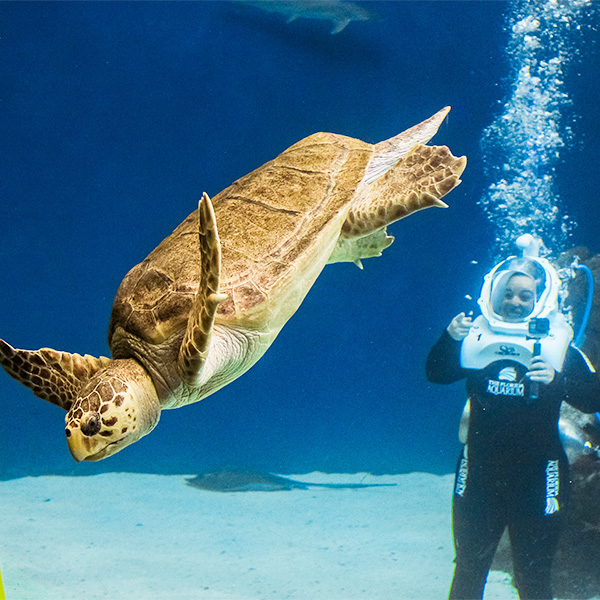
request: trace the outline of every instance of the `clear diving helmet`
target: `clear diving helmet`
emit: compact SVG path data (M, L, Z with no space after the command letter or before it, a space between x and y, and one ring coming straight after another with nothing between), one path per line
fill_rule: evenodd
M512 360L529 367L533 355L539 354L548 361L557 372L561 372L566 353L574 333L559 308L559 293L561 282L554 268L547 259L539 257L540 241L528 233L517 238L516 244L522 251L522 255L510 257L498 264L485 276L478 303L482 314L476 318L468 335L463 341L461 349L461 364L464 368L481 369L496 361L503 360ZM528 286L536 292L527 314L521 314L517 317L510 318L502 308L509 284L513 276L520 276L534 281Z

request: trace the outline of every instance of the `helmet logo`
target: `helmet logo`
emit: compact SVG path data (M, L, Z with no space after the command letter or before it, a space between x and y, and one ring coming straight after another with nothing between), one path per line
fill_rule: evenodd
M499 349L494 353L501 356L518 356L520 355L518 351L515 347L506 345L501 345Z

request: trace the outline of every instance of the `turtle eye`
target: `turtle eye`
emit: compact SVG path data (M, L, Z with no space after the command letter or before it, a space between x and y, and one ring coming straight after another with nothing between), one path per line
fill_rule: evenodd
M93 413L85 415L81 418L80 424L81 430L84 435L90 437L98 433L101 429L101 419L99 413Z

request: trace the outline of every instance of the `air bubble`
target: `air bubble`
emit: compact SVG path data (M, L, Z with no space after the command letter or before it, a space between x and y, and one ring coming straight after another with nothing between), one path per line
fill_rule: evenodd
M507 22L508 44L507 53L514 76L510 88L508 99L499 101L502 112L483 132L482 143L485 173L491 183L479 202L497 232L497 257L513 251L513 239L524 233L533 233L541 237L552 251L559 252L565 247L574 225L570 217L563 213L555 183L557 167L560 163L562 151L572 140L572 131L564 116L571 102L564 83L564 72L577 54L571 24L576 22L579 30L585 15L582 8L590 6L592 0L570 0L564 3L553 0L514 0L510 5L513 11Z

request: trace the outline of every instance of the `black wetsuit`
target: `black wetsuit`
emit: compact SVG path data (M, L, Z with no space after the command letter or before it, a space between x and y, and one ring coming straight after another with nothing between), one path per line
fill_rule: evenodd
M551 600L550 570L558 539L559 528L568 498L570 485L567 459L559 438L558 424L561 401L565 401L584 412L590 413L600 410L600 378L592 373L582 353L569 346L563 368L549 385L540 384L538 398L530 399L530 382L525 376L528 369L515 361L499 360L480 370L467 370L460 366L460 344L445 331L428 356L426 370L429 381L447 385L465 377L470 406L470 416L467 443L459 459L454 487L453 524L456 564L450 598L465 600L481 599L493 557L503 531L508 527L513 554L515 582L521 598Z

